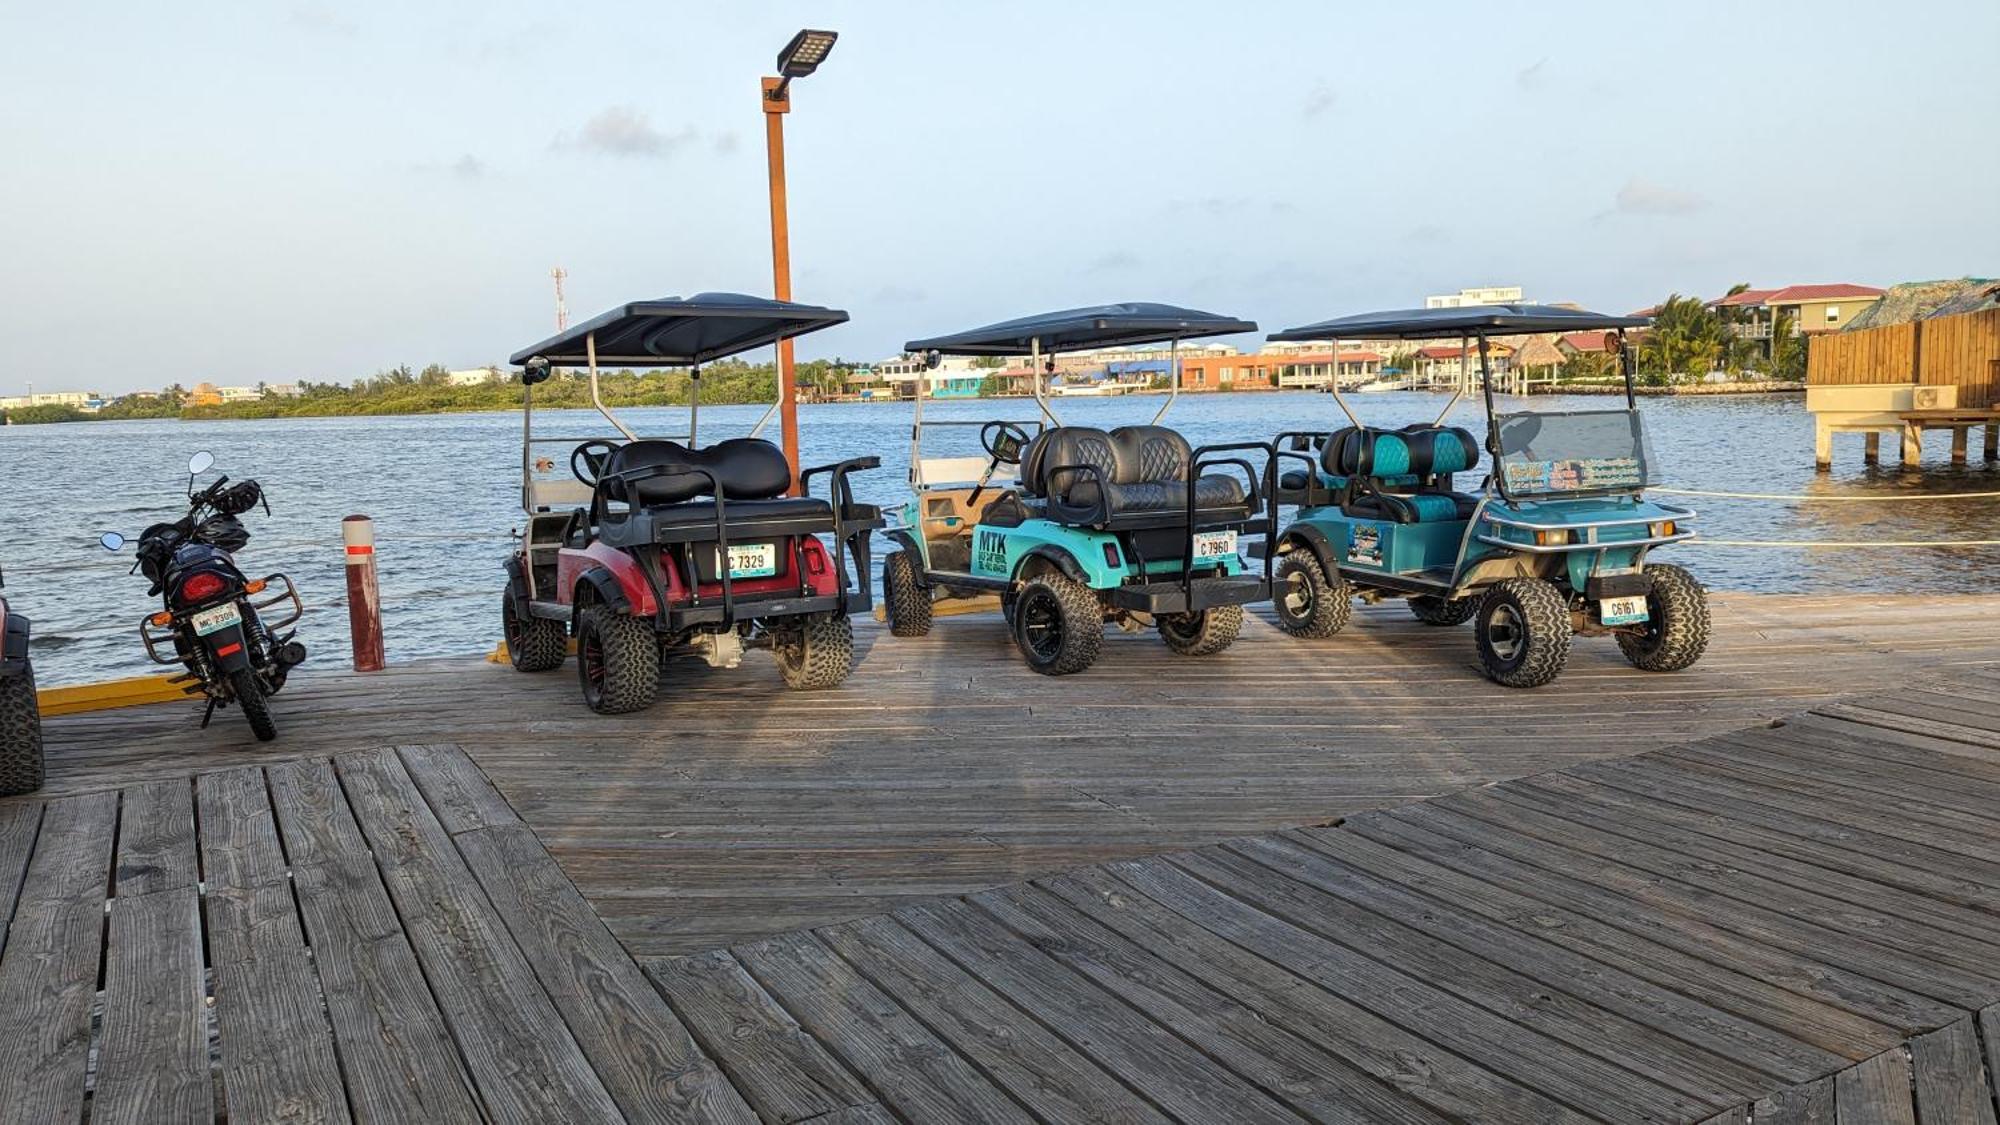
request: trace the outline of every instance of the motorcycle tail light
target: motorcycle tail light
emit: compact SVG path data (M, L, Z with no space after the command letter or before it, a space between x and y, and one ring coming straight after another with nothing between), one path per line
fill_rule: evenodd
M180 584L176 594L176 600L185 603L198 602L212 597L223 592L227 585L226 581L219 575L208 572L200 572L189 577Z

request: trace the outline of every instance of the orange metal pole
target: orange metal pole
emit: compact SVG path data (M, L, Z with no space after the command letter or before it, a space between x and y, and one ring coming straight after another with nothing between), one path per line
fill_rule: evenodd
M766 127L774 282L774 297L787 302L792 298L783 142L783 117L790 109L788 87L774 98L773 94L782 87L782 79L767 77L762 79L761 104L766 118ZM786 338L777 345L782 447L793 473L789 494L800 495L797 473L801 464L797 415L795 366L792 341Z

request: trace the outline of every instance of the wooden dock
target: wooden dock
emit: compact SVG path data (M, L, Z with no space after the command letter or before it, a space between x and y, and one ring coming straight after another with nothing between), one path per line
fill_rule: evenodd
M1690 674L1651 678L1586 647L1557 691L1492 690L1467 667L1465 630L1429 630L1377 608L1316 660L1255 634L1218 662L1175 661L1151 638L1122 638L1061 698L1010 660L989 623L951 621L920 643L866 633L865 677L827 697L769 695L762 668L709 676L644 717L599 721L574 702L574 680L457 664L303 682L279 754L203 744L186 707L56 719L53 794L0 805L0 1119L113 1121L578 1120L1791 1121L1994 1122L2000 1024L2000 638L2000 599L1721 599L1718 648Z

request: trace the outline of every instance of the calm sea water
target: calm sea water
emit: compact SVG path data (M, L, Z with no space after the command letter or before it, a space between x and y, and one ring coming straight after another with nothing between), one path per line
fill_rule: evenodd
M388 654L392 660L484 651L498 638L502 562L518 519L520 418L516 413L422 417L201 423L158 421L0 428L0 462L8 467L0 512L11 532L0 546L8 599L35 621L34 650L43 683L72 683L151 671L135 636L139 619L158 608L139 577L126 575L132 554L108 555L96 543L104 529L134 536L145 524L182 514L186 460L196 449L214 452L217 472L262 481L274 511L244 517L254 539L239 559L248 572L287 571L310 606L301 634L322 667L348 661L339 520L352 512L375 518ZM1932 435L1932 458L1919 473L1861 467L1858 445L1840 447L1834 474L1814 474L1811 418L1797 397L1727 396L1642 401L1662 483L1696 489L1889 497L1924 492L2000 490L2000 472L1977 462L1956 469L1945 462L1942 435ZM1982 592L2000 586L2000 549L1739 549L1696 543L1671 552L1717 589L1819 592ZM1716 539L1882 541L1993 538L2000 524L2000 501L1796 504L1692 498L1701 532ZM865 499L894 504L904 499L911 410L909 404L838 404L801 407L804 457L809 465L870 453L882 456L884 468L856 479ZM1167 418L1195 442L1261 439L1281 429L1335 426L1340 421L1331 397L1307 393L1184 396ZM1065 421L1108 426L1150 420L1161 398L1058 400ZM1352 396L1370 424L1397 425L1434 418L1442 398L1416 393ZM927 404L927 418L1033 418L1032 402L1009 400ZM763 412L758 407L717 407L702 411L704 441L745 433ZM592 413L538 415L544 432L587 436L609 429ZM684 430L683 410L627 411L627 421L642 433ZM936 430L932 455L976 453L972 429ZM1535 409L1602 409L1613 400L1536 398ZM1483 434L1478 407L1463 403L1453 420Z

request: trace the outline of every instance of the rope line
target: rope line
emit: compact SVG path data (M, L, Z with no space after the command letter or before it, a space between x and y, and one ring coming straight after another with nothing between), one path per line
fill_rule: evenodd
M1747 493L1662 487L1650 487L1647 491L1677 495L1737 499L1819 502L1864 502L1871 503L1901 501L1943 501L2000 498L2000 491L1909 495L1833 495L1825 496L1782 494Z
M1705 537L1698 537L1687 544L1695 546L1806 548L1837 548L1841 549L1929 547L1946 548L1973 548L2000 547L2000 539L1973 540L1905 541L1769 541L1712 539Z

